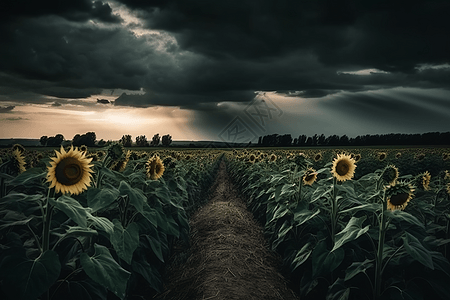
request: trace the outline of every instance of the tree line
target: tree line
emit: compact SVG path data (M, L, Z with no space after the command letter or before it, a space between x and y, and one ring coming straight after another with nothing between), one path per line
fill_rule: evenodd
M103 147L108 145L113 141L105 141L102 139L98 141L95 132L88 132L84 134L76 134L71 141L66 140L62 134L58 134L54 136L41 136L40 141L41 146L51 146L55 147L66 144L70 144L74 146L79 147L83 145L90 147ZM165 147L169 146L172 142L172 138L170 134L165 135L161 137L159 133L155 134L150 142L148 142L147 137L144 135L137 136L135 140L135 145L139 147L159 146L160 144ZM123 144L125 147L129 147L133 146L132 135L123 135L119 142Z
M427 132L429 133L417 134L393 134L395 133L388 134L360 135L350 138L346 135L332 135L326 136L323 134L320 135L316 134L312 136L301 135L297 138L292 139L290 134L281 135L277 134L268 135L259 137L258 146L267 147L278 147L295 146L299 147L306 146L366 146L389 145L450 145L450 132L446 132L442 133L438 132Z

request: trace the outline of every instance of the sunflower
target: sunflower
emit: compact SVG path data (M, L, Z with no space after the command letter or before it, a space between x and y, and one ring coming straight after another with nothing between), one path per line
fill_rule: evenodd
M10 156L9 165L10 174L15 176L26 171L25 166L25 159L22 155L22 153L19 149L15 149Z
M155 155L147 161L146 167L147 173L147 177L151 179L151 180L155 180L159 179L163 175L165 168L163 163L159 157Z
M87 153L88 147L86 145L82 145L81 147L80 145L80 149L79 147L80 152L84 152Z
M448 170L445 170L444 175L444 180L449 181L450 181L450 174Z
M277 160L277 156L275 154L271 154L270 158L269 159L270 162L275 162Z
M355 154L354 160L356 161L354 162L359 162L359 161L361 158L361 154Z
M47 182L50 182L50 188L55 187L56 192L68 193L76 195L81 193L89 187L93 170L90 168L94 165L90 165L92 158L86 158L85 153L80 151L76 148L71 147L67 153L61 145L60 153L55 150L56 156L51 158L54 161L50 161L51 167L48 167Z
M342 181L349 180L354 176L354 172L356 167L355 162L349 155L343 154L339 154L336 156L338 157L333 160L332 170L331 171L332 174L337 180Z
M403 153L399 152L395 155L396 159L398 159L403 155L401 154Z
M322 155L320 152L318 153L314 156L314 159L316 162L321 160L322 159Z
M303 177L303 181L304 185L311 185L315 182L317 178L317 174L319 174L312 168L308 168L306 171L304 176Z
M124 148L122 144L120 143L114 143L112 144L111 144L107 151L109 157L114 161L118 160L122 158L124 153Z
M19 153L23 153L25 152L25 148L22 145L18 144L14 144L11 149L14 153L15 150L19 150L21 152Z
M378 159L379 161L383 161L386 157L387 156L385 152L382 152L378 153Z
M256 159L256 156L253 154L251 154L248 159L250 161L248 162L254 163Z
M131 155L131 151L129 150L128 150L124 158L119 161L112 166L111 169L116 170L114 171L122 172L125 170L126 166L129 161Z
M443 160L445 161L449 159L450 157L450 153L444 153L442 156Z
M412 185L404 181L400 181L395 185L391 186L390 185L386 191L387 199L387 208L390 210L404 210L408 203L414 195L414 189Z
M429 190L430 188L429 186L431 178L431 174L427 171L424 174L423 172L422 181L422 186L424 190Z
M446 190L449 195L450 195L450 183L447 183L446 186Z
M382 180L388 185L395 185L396 181L398 178L399 174L398 170L395 166L391 165L389 165L385 167L382 174L381 175Z

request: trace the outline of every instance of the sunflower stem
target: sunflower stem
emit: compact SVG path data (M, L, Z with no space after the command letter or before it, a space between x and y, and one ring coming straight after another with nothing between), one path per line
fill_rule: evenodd
M382 270L383 254L385 237L386 227L386 223L385 212L387 209L386 197L386 193L383 191L383 199L382 203L383 207L381 213L381 219L379 225L379 237L378 248L376 256L375 279L374 300L380 299L381 293L381 288Z
M331 218L331 233L332 243L332 247L334 247L335 243L335 237L337 222L337 196L336 194L337 192L336 186L337 182L337 178L335 177L333 177L333 196L331 200L332 204Z
M6 193L5 192L6 188L5 184L5 180L2 176L0 179L0 198L3 198L4 197Z

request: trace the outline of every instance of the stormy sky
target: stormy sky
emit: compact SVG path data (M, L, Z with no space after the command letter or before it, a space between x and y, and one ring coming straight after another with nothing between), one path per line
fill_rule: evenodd
M98 138L117 140L124 134L152 136L156 133L171 134L174 140L257 141L257 136L276 133L298 135L333 134L353 136L366 134L443 132L450 131L450 45L448 41L450 33L450 0L230 0L224 1L180 0L42 1L19 0L4 2L0 11L0 138L37 138L61 133L69 140L77 133L96 132Z

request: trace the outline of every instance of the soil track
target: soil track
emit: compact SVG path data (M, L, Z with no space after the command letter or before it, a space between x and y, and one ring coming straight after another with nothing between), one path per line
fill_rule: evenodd
M167 284L163 293L159 295L157 299L205 299L259 299L297 299L291 290L287 288L286 283L278 271L280 262L274 254L268 251L262 230L237 194L226 172L226 165L222 162L218 175L212 189L212 196L210 202L193 215L190 222L191 228L191 245L186 262L178 265L174 263L168 270L165 280Z

